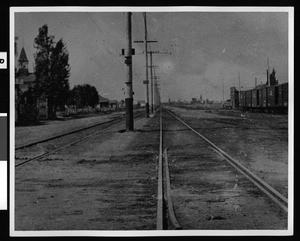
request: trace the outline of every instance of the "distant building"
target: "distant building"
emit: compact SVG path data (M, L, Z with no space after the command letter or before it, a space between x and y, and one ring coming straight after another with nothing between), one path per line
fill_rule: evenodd
M36 79L36 77L34 73L29 73L28 68L28 62L29 62L26 55L25 50L26 49L22 48L19 59L18 60L18 66L16 69L15 77L16 75L15 81L15 85L17 90L23 93L29 89L29 87L34 87Z
M203 101L203 98L201 93L199 101L202 105Z
M120 100L118 103L119 108L124 108L125 106L125 101L124 100Z
M15 106L16 104L15 113L15 122L26 120L39 118L38 119L48 118L47 98L41 97L36 100L30 98L24 97L24 93L35 86L36 81L36 77L34 73L30 73L28 69L28 64L29 62L24 48L22 47L20 55L18 59L18 65L15 69ZM17 55L17 51L15 54Z
M139 107L143 107L142 108L146 106L146 104L145 100L138 100L137 102L137 106Z
M110 108L117 108L118 106L118 101L116 100L110 100L109 103Z
M100 109L103 108L109 108L109 103L110 103L109 99L105 98L100 95L99 96L99 103Z

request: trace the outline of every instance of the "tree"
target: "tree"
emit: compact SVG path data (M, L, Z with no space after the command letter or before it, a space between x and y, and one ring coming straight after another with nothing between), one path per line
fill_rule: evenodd
M278 81L276 77L276 73L274 67L270 75L270 83L271 87L273 85L278 85Z
M192 98L191 103L196 103L197 101L197 99L196 98Z
M51 85L52 89L51 92L54 105L54 113L56 110L56 106L58 106L63 107L66 102L67 98L67 94L69 90L69 81L68 79L70 75L70 68L68 63L69 57L65 44L61 38L56 44L52 51L51 60L50 73L51 71Z
M87 107L89 106L94 108L99 102L99 95L97 90L95 87L88 84L83 84L85 85L77 85L70 91L69 95L68 104L71 105L75 105L80 108Z
M35 67L36 83L35 90L39 96L44 96L48 98L48 114L49 118L54 118L56 115L56 111L58 106L63 106L66 102L66 97L69 90L69 85L68 78L70 74L70 68L68 63L69 55L67 51L66 46L61 38L55 45L53 36L48 35L48 25L43 25L39 30L39 34L34 40L36 51L35 56Z
M23 111L18 110L20 114L19 121L23 122L23 121L27 122L36 121L37 113L38 113L36 105L37 101L37 97L35 92L33 88L31 87L29 87L19 98L18 100L18 104L17 108L20 108L20 105L23 105L22 110Z

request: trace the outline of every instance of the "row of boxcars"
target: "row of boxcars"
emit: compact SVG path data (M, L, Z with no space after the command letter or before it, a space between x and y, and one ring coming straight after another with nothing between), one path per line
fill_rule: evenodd
M239 91L234 87L231 88L231 96L232 108L237 109L253 111L258 112L283 113L288 113L288 83L278 84L279 85L268 86L265 84L259 85L252 89L248 90Z

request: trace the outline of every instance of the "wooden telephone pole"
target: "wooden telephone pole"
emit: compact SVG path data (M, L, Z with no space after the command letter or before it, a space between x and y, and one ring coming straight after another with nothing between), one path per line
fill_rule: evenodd
M145 40L137 40L133 42L136 43L145 43L145 52L146 68L146 72L145 70L146 76L146 80L143 81L143 82L146 86L146 115L148 119L149 117L149 85L148 68L149 67L148 64L148 43L154 43L158 41L152 40L148 40L147 25L146 13L143 13L144 22L145 30Z
M269 58L267 58L267 86L270 86L270 75L269 62Z
M145 32L145 52L146 68L145 67L146 74L146 78L145 82L146 88L146 115L148 119L149 117L149 87L148 70L148 53L147 55L148 49L147 44L148 39L147 32L147 24L146 13L143 13L144 20Z
M222 104L224 104L224 79L222 79Z
M125 103L126 127L126 131L133 131L134 129L133 116L133 100L132 79L132 36L131 31L132 33L131 17L132 13L128 12L127 14L126 12L126 20L127 24L126 31L126 35L127 45L125 49L125 63L127 67L126 70L126 78Z
M159 53L159 51L150 51L148 52L150 55L150 78L151 82L150 80L151 96L151 113L153 113L154 109L154 90L153 81L154 83L153 76L153 68L158 66L153 66L153 53Z
M153 84L154 80L153 82L153 77L152 68L156 67L158 66L153 66L153 56L151 55L156 54L164 54L171 55L172 53L167 52L161 53L158 51L151 51L147 52L150 54L150 73L151 77L150 75L151 81L151 93L152 97L151 102L151 111L153 114L154 107L154 103L153 99L154 97Z

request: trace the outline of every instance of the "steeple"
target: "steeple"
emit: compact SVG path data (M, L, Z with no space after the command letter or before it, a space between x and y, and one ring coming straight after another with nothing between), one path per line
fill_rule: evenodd
M20 54L19 61L18 59L19 65L19 75L27 75L28 73L28 62L29 62L26 55L24 47L23 47Z
M21 51L20 56L18 61L21 63L26 62L28 63L28 61L25 51L24 46Z

